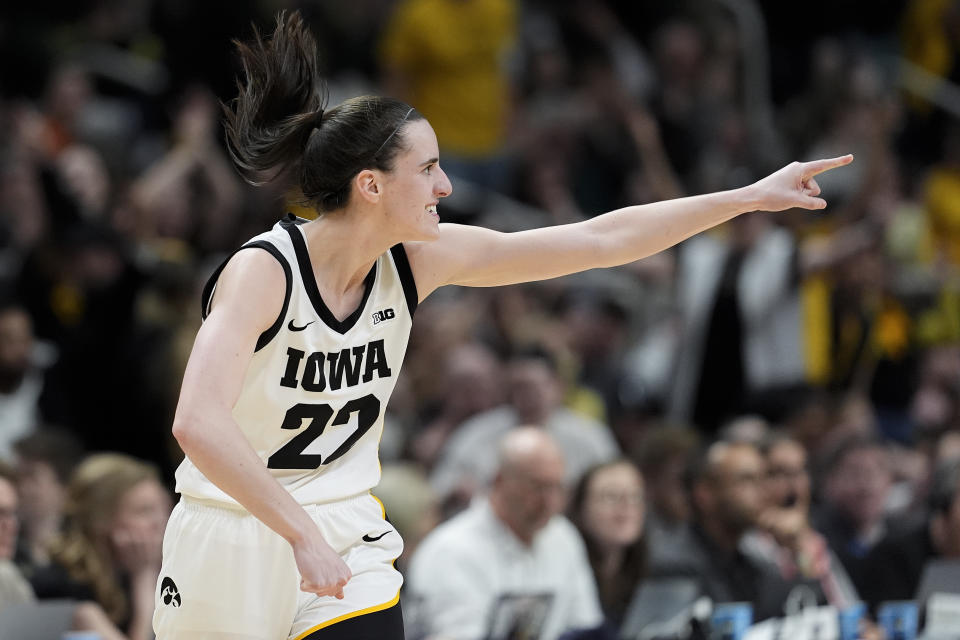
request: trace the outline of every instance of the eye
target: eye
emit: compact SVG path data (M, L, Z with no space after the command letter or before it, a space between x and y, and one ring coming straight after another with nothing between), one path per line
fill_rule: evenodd
M433 165L429 165L424 168L424 173L427 173L425 174L429 175L431 174L431 170L433 167Z

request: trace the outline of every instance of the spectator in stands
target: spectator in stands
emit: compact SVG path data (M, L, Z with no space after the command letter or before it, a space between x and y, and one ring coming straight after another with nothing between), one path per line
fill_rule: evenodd
M751 214L732 221L725 228L726 235L701 235L684 244L679 253L678 294L683 316L683 332L680 339L675 382L670 399L671 417L690 421L708 433L715 433L724 421L742 414L752 404L770 404L768 399L804 382L805 362L802 350L797 261L797 241L790 232L776 225L771 217Z
M830 604L842 609L854 604L858 599L857 592L839 560L830 548L825 538L813 529L810 523L811 480L807 466L807 452L798 441L783 436L773 436L764 443L763 450L766 461L766 485L768 496L768 506L761 515L758 530L748 535L747 543L752 550L762 555L779 567L782 576L789 580L799 577L817 581Z
M688 486L692 509L692 531L691 542L682 561L672 567L660 566L658 575L693 580L701 593L715 602L752 602L755 621L784 614L783 608L794 586L802 581L784 579L776 565L743 547L744 535L759 525L767 504L764 486L765 466L763 458L755 446L747 443L716 442L690 466L688 477Z
M518 4L515 0L468 0L456 3L405 0L398 3L384 30L380 53L387 86L386 93L414 104L433 125L444 160L444 165L449 174L489 188L501 189L506 186L505 163L502 158L511 115L511 90L506 60L516 40Z
M20 479L12 469L0 462L0 612L10 605L20 605L28 607L36 599L32 587L12 561L16 543L18 524L18 503L27 503L18 499L16 484ZM103 640L129 640L111 622L98 604L91 602L79 603L74 611L72 629L78 631L94 631ZM38 609L37 615L44 615ZM21 509L28 505L20 504Z
M243 194L240 181L230 165L229 159L217 143L219 111L215 97L205 89L196 87L184 94L173 124L172 136L175 143L165 156L143 173L131 187L131 201L136 218L134 230L142 250L157 255L174 247L188 255L193 248L207 252L225 250L230 244L234 230L238 223Z
M499 361L489 348L480 343L471 342L461 344L449 350L442 366L442 373L434 382L443 388L434 417L413 437L409 446L410 456L429 470L433 467L445 443L459 425L472 416L495 407L502 398L500 379L501 369Z
M624 458L592 468L584 474L573 493L570 508L571 519L577 527L583 538L596 583L601 606L607 620L614 629L619 626L639 582L645 573L646 555L646 541L643 535L645 503L643 477L634 463Z
M892 477L886 450L880 441L855 436L839 445L827 465L822 487L822 507L814 516L814 528L825 536L830 546L836 553L858 590L862 591L865 584L863 573L865 559L870 550L887 532L886 505L892 483Z
M49 552L51 543L60 532L68 483L75 468L82 458L82 450L77 440L67 432L49 428L44 428L15 442L13 448L16 455L17 487L21 497L21 538L16 560L21 570L29 578L35 570L50 564Z
M565 499L564 465L562 454L550 436L541 429L527 427L510 431L500 443L499 466L488 497L478 498L469 509L438 527L422 542L411 563L407 578L412 595L420 601L427 634L454 640L504 636L504 629L515 629L519 636L554 640L566 631L600 626L603 619L583 542L573 525L561 515Z
M916 594L924 568L930 560L938 558L960 559L960 459L946 461L936 469L928 500L929 512L928 519L913 526L902 533L887 536L874 547L866 558L862 591L865 600L873 606L883 601L913 599Z
M11 300L0 301L0 460L9 460L12 454L11 446L14 441L35 429L40 420L39 401L43 387L43 373L36 360L35 343L32 320L26 309L18 303Z
M510 430L520 425L540 425L556 442L563 454L568 487L576 482L585 470L593 465L611 460L617 455L618 447L609 429L603 424L589 419L562 406L562 385L554 358L542 348L531 348L516 352L508 361L506 375L508 404L479 414L459 426L442 452L430 481L443 499L460 491L470 494L487 486L496 472L496 452L499 440Z
M666 425L650 430L640 442L635 457L643 473L647 507L645 527L650 553L650 568L653 572L658 564L669 566L683 559L686 549L691 545L689 522L691 509L684 483L684 474L700 446L699 435L694 430L673 425Z
M610 425L617 414L621 401L619 395L622 366L628 330L628 311L613 293L582 287L571 291L560 301L560 307L557 311L559 321L562 325L565 345L570 351L576 364L576 380L565 397L569 407Z
M19 524L18 512L19 502L15 482L15 477L11 469L0 462L0 611L8 605L34 600L33 591L12 561L16 546Z
M68 487L64 531L51 548L52 565L34 574L31 582L39 598L68 598L93 601L100 605L112 621L133 640L151 638L155 590L160 567L162 535L171 509L170 496L160 482L158 471L152 466L123 454L98 454L91 456L78 467Z

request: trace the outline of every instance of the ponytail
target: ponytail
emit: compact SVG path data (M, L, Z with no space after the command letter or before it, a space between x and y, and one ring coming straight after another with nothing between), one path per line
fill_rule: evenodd
M238 96L224 106L228 150L240 174L252 185L260 186L281 176L297 188L311 206L322 212L345 207L349 199L352 178L365 168L391 171L396 154L406 148L404 131L408 123L424 118L416 110L400 101L376 96L360 96L327 110L328 90L319 70L316 42L297 11L278 14L274 33L266 41L255 28L252 43L235 42L245 76L238 81Z
M280 12L276 27L270 39L265 41L254 26L254 39L251 43L235 42L246 78L238 83L239 95L224 107L228 149L231 157L242 176L253 185L259 186L300 161L307 139L320 124L327 98L326 85L319 73L316 42L306 27L298 12ZM266 172L275 172L271 177L263 178Z

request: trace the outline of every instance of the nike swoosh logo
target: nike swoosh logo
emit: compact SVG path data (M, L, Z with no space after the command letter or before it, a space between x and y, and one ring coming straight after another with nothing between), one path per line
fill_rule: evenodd
M367 535L362 535L362 540L366 542L373 542L378 540L386 535L391 532L389 530L383 533L378 536L374 537Z
M296 327L292 318L288 324L288 330L296 332L305 330L309 326L315 322L315 321L308 322L307 324L300 327Z

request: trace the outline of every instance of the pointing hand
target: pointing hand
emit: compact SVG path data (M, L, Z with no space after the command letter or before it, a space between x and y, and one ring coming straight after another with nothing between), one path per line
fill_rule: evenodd
M791 208L822 209L826 207L826 201L819 197L821 190L814 177L831 169L847 165L853 161L853 156L849 154L837 158L817 160L809 162L794 162L748 187L753 193L756 210L765 211L780 211Z

